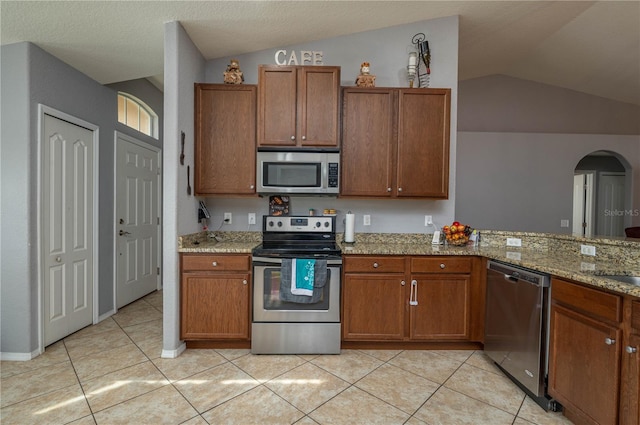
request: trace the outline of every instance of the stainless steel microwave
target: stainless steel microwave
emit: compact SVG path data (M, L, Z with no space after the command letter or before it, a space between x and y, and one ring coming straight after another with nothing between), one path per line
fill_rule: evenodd
M280 193L291 194L326 195L337 195L339 191L340 167L340 155L338 150L314 149L284 150L277 148L259 148L257 152L257 192L261 194L276 194Z

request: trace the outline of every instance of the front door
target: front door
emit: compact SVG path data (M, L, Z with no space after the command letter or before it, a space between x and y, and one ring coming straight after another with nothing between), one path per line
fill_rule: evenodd
M55 117L44 112L42 116L42 194L41 227L43 275L43 341L46 346L92 323L93 319L94 262L94 232L97 225L94 218L94 190L94 131Z
M115 227L117 256L116 263L116 306L120 308L138 299L159 288L160 275L159 259L160 229L159 186L160 176L160 153L158 149L120 133L116 133L116 185L115 189L116 223Z

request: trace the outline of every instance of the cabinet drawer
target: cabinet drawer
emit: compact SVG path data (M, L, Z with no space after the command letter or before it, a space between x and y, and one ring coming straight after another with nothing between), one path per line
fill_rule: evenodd
M551 294L552 300L565 305L594 317L614 322L620 322L622 319L622 297L594 289L575 284L556 278L552 278L551 289Z
M250 268L250 257L247 255L187 255L183 254L182 261L182 265L183 271L227 271L231 270L244 271L248 271Z
M471 258L465 257L439 257L413 257L411 260L411 272L438 273L471 273L472 265Z
M405 261L404 257L383 256L379 257L371 257L345 256L343 262L343 267L345 272L395 272L404 273L405 267Z

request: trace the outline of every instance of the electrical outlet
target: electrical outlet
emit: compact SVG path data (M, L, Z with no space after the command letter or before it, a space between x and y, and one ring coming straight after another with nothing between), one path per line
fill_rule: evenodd
M224 215L224 223L227 224L232 224L232 213L228 212L225 212Z
M363 215L363 225L366 226L370 226L371 224L371 219L370 215Z
M519 238L507 238L506 244L507 246L516 247L521 247L521 239Z
M429 226L433 224L432 216L430 215L425 215L425 226Z
M585 255L594 256L596 255L596 247L591 245L581 245L581 254Z
M256 223L256 213L248 213L248 224L251 225L255 225Z
M567 228L569 227L569 220L567 219L561 219L560 227Z

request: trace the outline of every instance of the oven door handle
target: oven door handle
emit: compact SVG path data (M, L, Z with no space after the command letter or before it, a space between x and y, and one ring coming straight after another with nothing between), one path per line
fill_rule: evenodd
M252 257L252 261L253 265L282 265L282 258L260 257ZM342 266L342 259L337 259L327 259L327 266L337 266L335 265ZM322 258L314 258L318 260ZM302 258L308 258L306 257L299 257Z

